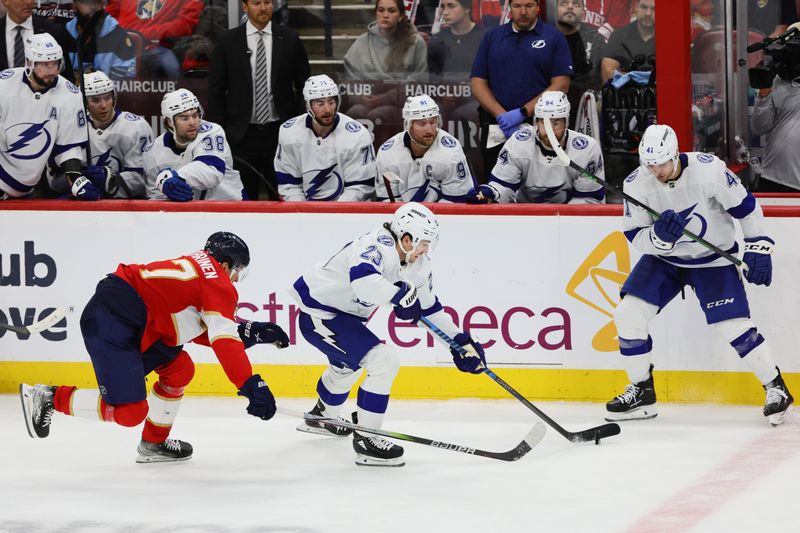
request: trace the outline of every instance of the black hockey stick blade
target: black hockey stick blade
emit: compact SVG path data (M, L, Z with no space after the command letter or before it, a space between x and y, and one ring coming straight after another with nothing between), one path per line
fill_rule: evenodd
M11 331L17 333L30 335L31 334L40 332L48 329L65 317L70 310L69 308L56 308L52 313L41 320L28 326L17 326L0 322L0 329Z
M311 420L325 424L352 429L361 433L373 434L413 443L429 446L450 451L507 461L516 461L524 456L541 441L546 433L546 427L538 421L521 442L512 449L504 452L495 452L415 436L399 432L366 427L340 419L318 416L307 413L301 413L280 407L276 408L279 413Z

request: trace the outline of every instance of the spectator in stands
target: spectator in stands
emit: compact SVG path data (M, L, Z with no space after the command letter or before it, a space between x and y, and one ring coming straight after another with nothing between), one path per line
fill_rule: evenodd
M797 148L800 144L800 77L787 81L776 75L771 88L759 89L754 108L750 119L752 132L757 135L765 135L765 150L762 160L761 176L756 190L764 192L800 192L800 154Z
M585 9L582 18L582 22L586 27L596 29L603 38L607 42L614 31L628 24L631 20L631 0L586 0L585 5Z
M361 80L423 80L427 78L426 45L406 16L403 0L377 0L375 6L376 20L369 24L366 32L357 38L344 57L345 74L348 79Z
M64 25L70 20L75 17L76 13L73 0L37 0L33 12L36 15L40 16L60 25Z
M789 25L794 23L797 19L797 5L795 0L774 0L770 1L758 0L748 0L747 4L748 8L748 25L750 29L758 30L766 36L770 36L775 37L786 31ZM735 24L735 11L734 9L734 26Z
M201 13L198 25L194 35L179 40L173 49L181 62L183 72L195 71L197 77L206 77L216 40L228 29L228 14L226 9L221 6L208 5Z
M471 86L473 94L479 103L479 115L481 127L481 149L483 157L483 179L488 178L504 142L525 122L530 123L535 105L541 93L546 90L568 91L573 69L569 50L564 34L538 18L539 0L510 0L510 22L485 33L479 47L471 73Z
M74 4L77 16L66 24L67 31L73 39L65 51L75 71L80 72L79 58L83 61L82 72L101 71L112 77L119 78L136 77L136 62L134 46L126 31L119 26L117 21L103 9L103 0L76 0Z
M581 97L585 91L599 89L600 85L600 71L599 67L602 56L605 40L597 30L587 26L581 22L585 12L585 0L558 0L557 7L557 27L565 35L570 51L574 72L574 76L567 94L571 105L570 119L569 124L574 126L578 103Z
M483 27L478 25L470 19L472 0L442 0L440 5L442 17L446 26L433 36L428 48L427 61L432 80L457 81L468 81L473 61L483 35L486 31Z
M613 78L616 71L627 72L634 70L652 70L652 68L646 68L651 58L655 59L655 6L656 0L638 0L636 8L636 20L614 32L605 49L601 65L601 75L603 83Z
M473 21L479 24L485 28L492 28L499 25L505 1L497 0L472 0L471 16Z
M1 0L8 13L0 19L0 33L4 34L0 42L0 71L10 68L25 66L25 43L33 34L48 33L56 40L64 51L68 45L70 38L63 26L32 13L35 3L31 0ZM75 82L72 67L69 61L65 61L64 71L60 74L71 81Z
M221 35L212 54L209 75L209 119L221 125L226 131L235 157L254 167L255 172L243 172L243 181L247 197L252 200L258 200L263 178L269 183L267 197L271 200L279 200L273 163L278 143L280 123L304 112L302 89L310 71L307 54L297 33L287 27L272 23L272 0L246 0L242 4L248 18L245 23ZM264 63L257 61L263 49Z
M146 73L154 77L176 79L181 75L180 63L171 49L176 39L194 34L200 14L204 6L201 0L109 0L106 11L118 20L123 28L140 32L147 42L143 60Z

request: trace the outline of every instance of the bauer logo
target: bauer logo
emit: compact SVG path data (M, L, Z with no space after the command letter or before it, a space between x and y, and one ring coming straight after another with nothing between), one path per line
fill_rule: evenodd
M613 352L619 349L616 329L613 319L614 311L619 302L619 292L631 270L631 259L627 240L622 232L613 232L601 241L578 267L566 286L566 294L610 319L593 337L592 346L595 350L603 352Z

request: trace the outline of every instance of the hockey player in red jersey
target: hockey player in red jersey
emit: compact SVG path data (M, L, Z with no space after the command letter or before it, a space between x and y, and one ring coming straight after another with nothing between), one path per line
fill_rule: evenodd
M194 342L212 347L228 378L249 402L246 412L267 421L276 411L274 397L262 377L253 373L245 349L257 343L273 343L280 349L289 345L288 337L278 325L266 322L247 322L237 326L235 319L238 294L233 284L243 278L250 261L249 249L241 238L229 232L216 232L209 237L203 250L173 259L144 264L122 264L98 284L95 294L84 309L80 322L83 339L93 365L99 389L78 389L72 386L20 385L23 412L29 434L34 438L48 437L53 411L133 427L145 422L136 462L161 462L186 460L192 456L192 445L168 437L184 391L194 375L194 364L183 348L183 343ZM158 377L148 400L145 378L153 370Z

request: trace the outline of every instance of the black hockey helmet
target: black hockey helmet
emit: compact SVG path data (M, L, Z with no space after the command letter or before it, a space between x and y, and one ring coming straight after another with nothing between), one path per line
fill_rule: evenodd
M241 271L248 267L250 260L249 248L243 240L235 234L228 232L220 231L212 234L207 240L204 249L210 255L216 259L220 264L227 263L232 271Z

